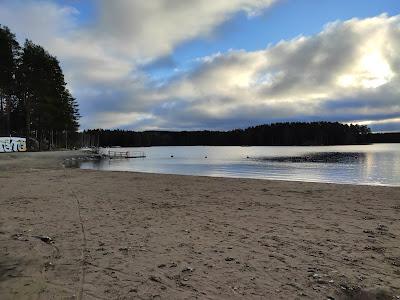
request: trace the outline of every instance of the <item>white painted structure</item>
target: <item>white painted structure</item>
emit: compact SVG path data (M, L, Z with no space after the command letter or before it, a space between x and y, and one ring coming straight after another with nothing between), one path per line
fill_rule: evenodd
M114 158L145 158L146 156L144 152L140 151L115 151L109 150L108 153L107 157L111 159Z
M0 137L0 153L5 152L24 152L27 150L26 145L26 138L14 137Z

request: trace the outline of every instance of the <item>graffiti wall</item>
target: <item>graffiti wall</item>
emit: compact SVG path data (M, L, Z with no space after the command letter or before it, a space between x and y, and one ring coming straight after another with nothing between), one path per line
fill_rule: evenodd
M26 138L12 137L0 137L0 153L3 152L25 152L26 150Z

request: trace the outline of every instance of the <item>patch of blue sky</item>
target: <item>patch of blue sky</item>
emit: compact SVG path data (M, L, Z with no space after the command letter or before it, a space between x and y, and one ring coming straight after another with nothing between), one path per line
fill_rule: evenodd
M250 18L244 13L240 13L227 22L223 24L209 37L195 39L182 44L174 52L172 57L179 67L182 66L187 68L195 65L196 58L208 56L218 52L224 53L232 49L242 49L248 51L253 51L263 49L282 40L289 40L301 35L307 36L319 33L327 23L339 20L344 21L353 18L363 18L376 16L385 13L389 15L396 15L400 13L400 0L284 0L276 4L262 14Z
M97 1L95 0L57 0L56 2L63 6L72 7L76 9L79 12L76 17L76 25L79 26L83 26L92 22L93 22L96 17L97 11Z

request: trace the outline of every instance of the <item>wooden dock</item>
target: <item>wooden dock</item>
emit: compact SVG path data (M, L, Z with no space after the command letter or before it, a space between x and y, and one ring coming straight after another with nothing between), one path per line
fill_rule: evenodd
M127 158L125 159L132 158L145 158L146 156L144 152L140 151L117 151L109 150L107 155L106 156L111 159L118 158Z

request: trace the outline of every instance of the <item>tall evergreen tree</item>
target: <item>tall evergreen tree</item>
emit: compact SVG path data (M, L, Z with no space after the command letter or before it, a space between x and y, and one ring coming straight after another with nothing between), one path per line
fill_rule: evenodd
M76 132L79 126L79 114L77 102L67 88L63 73L57 58L51 55L42 47L28 40L26 41L22 50L18 43L14 34L6 27L0 25L0 136L15 134L24 135L28 138L34 137L43 145L45 140L48 146L68 132Z
M9 28L0 25L0 134L5 135L11 135L11 114L16 105L16 92L15 77L17 69L20 47L14 34L10 32Z
M77 103L68 90L66 84L60 65L57 59L49 54L44 48L27 40L23 49L18 75L19 89L21 93L20 98L22 99L21 104L25 113L26 133L28 137L33 131L41 146L45 140L50 144L53 142L54 133L58 137L62 131L76 131L79 125L78 122L79 116Z

